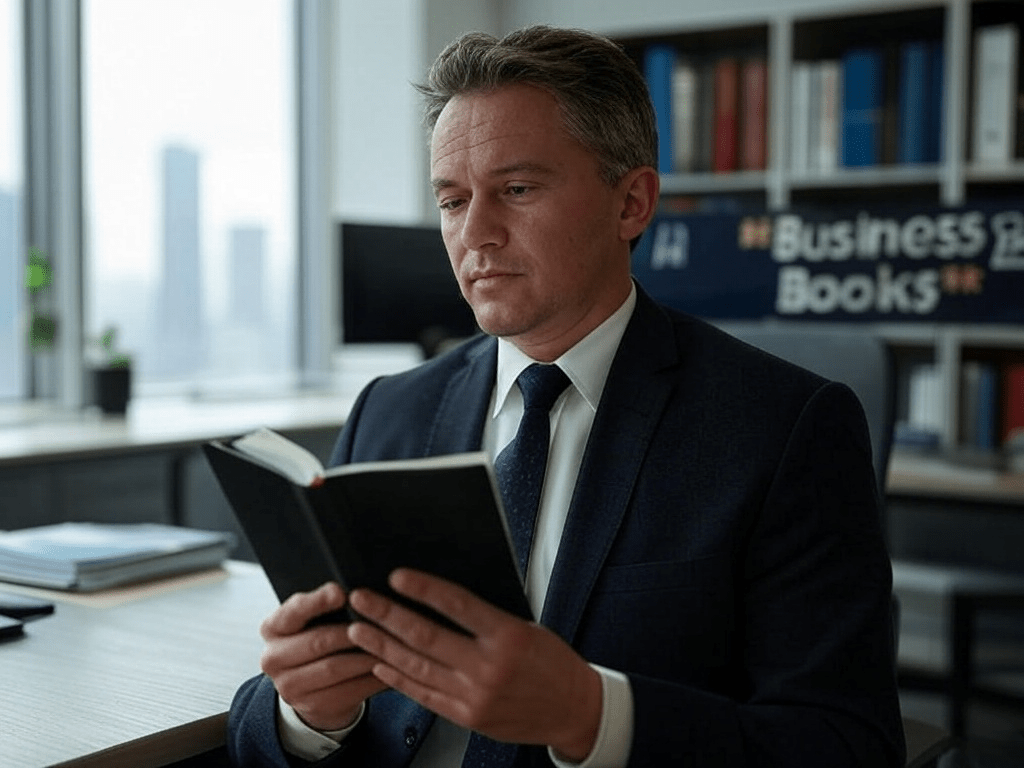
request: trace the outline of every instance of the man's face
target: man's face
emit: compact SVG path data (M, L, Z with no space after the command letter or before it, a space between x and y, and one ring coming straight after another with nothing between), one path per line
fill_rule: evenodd
M624 301L630 289L628 240L622 233L623 191L600 180L596 156L564 131L557 102L548 92L531 86L519 85L454 98L446 105L434 128L431 149L432 179L441 215L441 230L455 275L483 331L507 338L535 359L552 361L607 318Z

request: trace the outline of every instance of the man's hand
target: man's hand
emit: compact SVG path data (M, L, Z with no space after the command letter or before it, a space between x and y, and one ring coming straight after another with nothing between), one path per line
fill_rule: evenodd
M261 659L261 669L273 682L278 693L308 725L319 730L337 730L352 724L364 699L387 687L370 673L377 660L364 653L352 651L353 644L348 637L346 624L327 624L305 629L307 622L318 615L344 607L346 596L337 583L326 583L313 592L294 594L278 607L261 625L260 632L266 644Z
M381 661L372 666L372 673L386 686L394 688L450 721L502 741L551 746L561 758L580 762L591 752L598 731L603 704L600 676L567 644L552 631L499 610L459 586L418 571L399 569L391 574L390 584L398 593L431 607L476 635L471 638L442 627L380 595L366 590L355 590L350 597L353 608L378 626L358 621L349 625L348 634L353 642Z

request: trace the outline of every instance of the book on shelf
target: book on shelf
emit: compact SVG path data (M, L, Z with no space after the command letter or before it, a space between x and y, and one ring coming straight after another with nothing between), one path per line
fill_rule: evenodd
M698 65L698 97L697 119L695 143L695 171L705 173L712 171L715 148L716 135L715 130L715 70L716 64L713 59L706 59Z
M425 606L410 601L391 590L387 578L395 568L408 567L428 572L462 585L485 600L522 618L533 619L516 565L490 460L484 452L381 462L355 463L325 469L314 455L274 431L262 429L233 440L206 442L202 450L280 601L332 580L348 591L367 586L448 626L455 626ZM345 621L355 617L348 607L324 620Z
M804 118L807 122L807 145L806 149L807 157L806 164L809 171L816 172L817 149L820 138L821 125L818 119L822 96L821 92L822 84L820 64L816 61L811 63L809 71L809 106Z
M672 92L671 96L672 112L672 164L675 171L681 173L692 173L698 170L697 151L697 137L700 75L698 66L693 60L680 58L676 63L672 76Z
M714 76L714 150L712 170L716 173L727 173L737 170L739 149L739 60L734 56L722 56L715 61Z
M897 163L934 163L939 161L942 155L945 53L942 39L907 40L900 47L899 88L898 99L899 120L897 146Z
M982 163L1005 162L1014 158L1016 138L1016 117L1019 33L1016 24L1001 24L977 28L974 39L973 98L971 117L972 141L972 160Z
M793 62L790 77L790 134L789 139L790 161L789 166L791 171L797 175L805 173L809 170L810 146L811 104L811 82L812 62L801 60Z
M663 173L673 172L673 77L676 60L675 49L669 45L657 44L646 47L644 54L644 72L655 113L658 138L658 172Z
M901 43L899 54L899 70L897 104L898 110L896 161L900 163L920 163L928 161L928 143L926 136L931 127L929 121L931 114L927 104L932 94L929 86L930 68L930 52L928 42L923 40L909 40Z
M914 363L898 369L897 391L903 403L894 434L894 443L905 447L932 448L938 447L944 421L943 398L943 383L939 367L933 363Z
M879 164L881 160L882 140L882 124L884 101L884 49L877 47L862 47L846 50L842 56L842 107L841 154L842 164L847 167L870 166Z
M899 56L900 50L898 41L890 40L881 46L882 50L882 101L879 156L878 163L884 165L892 165L897 163L898 145L898 126Z
M813 63L811 77L811 91L813 95L809 117L812 123L810 134L808 166L812 172L829 173L837 169L839 156L841 89L841 68L839 60L821 60Z
M926 109L927 113L926 122L929 128L926 132L926 162L940 162L944 156L945 96L945 69L946 59L943 39L931 39L928 44L929 52L928 64L929 68L928 79L929 96Z
M236 543L233 534L158 524L106 524L86 522L67 522L0 533L0 581L53 589L89 592L155 578L218 566L227 558Z
M998 400L997 395L997 370L995 364L979 361L965 361L961 369L961 403L960 407L961 425L960 441L964 446L985 451L993 451L997 446L996 436Z
M1002 420L1000 430L1000 440L1003 445L1016 435L1020 435L1024 430L1024 363L1009 363L1003 366L1001 383L1002 393Z
M761 55L743 60L740 71L740 142L739 167L743 170L765 170L767 163L768 67L766 58Z

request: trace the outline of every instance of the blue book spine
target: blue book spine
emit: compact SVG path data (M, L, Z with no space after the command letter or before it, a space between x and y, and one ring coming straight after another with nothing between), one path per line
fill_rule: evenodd
M944 114L944 73L945 67L944 44L943 39L935 39L928 42L928 86L929 92L926 107L925 162L939 162L942 157Z
M976 443L978 448L989 450L994 450L997 445L996 435L997 419L997 373L994 365L985 364L980 366L978 386L977 413L977 432Z
M658 140L658 171L667 174L673 170L672 83L676 57L675 49L666 45L652 45L646 49L644 56L644 71L656 117Z
M842 148L841 155L844 166L867 166L879 164L880 148L883 96L883 75L884 59L882 50L878 48L858 48L847 51L842 57L843 82L842 123Z
M896 159L898 163L920 163L926 161L927 145L926 135L927 131L928 101L931 95L929 85L929 52L927 43L923 41L907 41L900 46L899 61L897 105L898 110Z

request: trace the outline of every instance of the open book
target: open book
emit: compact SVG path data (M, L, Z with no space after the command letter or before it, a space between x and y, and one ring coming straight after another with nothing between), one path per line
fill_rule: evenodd
M434 574L462 585L486 601L523 618L533 619L516 565L490 458L482 452L393 461L349 464L325 470L315 455L271 430L262 429L231 441L213 441L203 445L206 457L280 600L298 591L309 591L328 581L337 581L346 591L365 586L419 611L445 626L455 626L426 607L396 595L387 584L387 576L397 567L410 567ZM354 617L347 607L338 614L323 619L343 621Z

